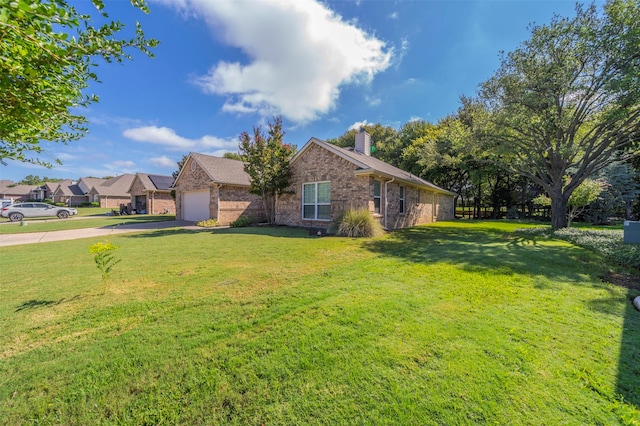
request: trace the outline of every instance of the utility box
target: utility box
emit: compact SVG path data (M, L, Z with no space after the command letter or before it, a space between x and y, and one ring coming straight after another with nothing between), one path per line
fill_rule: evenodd
M624 221L624 235L623 239L624 243L633 244L640 244L640 221Z

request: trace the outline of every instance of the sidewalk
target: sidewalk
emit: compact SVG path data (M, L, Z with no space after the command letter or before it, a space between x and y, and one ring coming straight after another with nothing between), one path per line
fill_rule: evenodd
M116 235L118 234L179 227L177 228L196 230L201 230L204 228L195 226L194 227L193 222L175 220L175 221L152 222L137 224L132 224L94 228L89 228L58 231L0 235L0 247L27 244L46 242L69 240L102 236Z

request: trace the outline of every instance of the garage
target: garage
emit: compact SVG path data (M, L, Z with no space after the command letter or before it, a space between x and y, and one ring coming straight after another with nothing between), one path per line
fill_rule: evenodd
M195 221L206 220L210 218L210 211L209 207L210 199L210 192L206 190L204 191L198 191L186 192L183 194L182 205L182 220Z

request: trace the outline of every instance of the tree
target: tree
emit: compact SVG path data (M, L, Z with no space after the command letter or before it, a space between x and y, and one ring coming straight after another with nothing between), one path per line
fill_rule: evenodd
M549 25L533 27L531 38L514 51L502 57L501 67L494 76L482 85L479 98L489 112L482 136L501 154L502 166L525 176L542 187L550 195L553 229L567 226L567 207L571 195L585 179L614 161L626 156L640 139L640 3L636 0L608 0L601 15L594 6L584 8L578 4L574 19L555 17Z
M277 224L276 211L278 197L286 192L291 176L290 161L296 150L290 145L283 143L284 133L282 129L282 117L274 117L274 121L268 123L268 131L266 137L261 126L254 127L252 137L245 131L240 136L239 150L245 164L244 168L251 178L251 192L262 197L265 215L269 224Z
M59 182L65 179L55 178L50 178L46 176L41 177L37 175L27 175L21 180L16 185L42 185L48 182Z
M377 123L375 124L369 124L362 126L371 138L371 156L396 166L398 166L400 161L403 147L399 139L397 131L392 127ZM326 141L344 148L354 147L355 143L355 137L360 129L350 129L337 138L329 139Z
M0 0L0 50L2 57L0 64L0 163L4 158L48 166L52 165L39 159L38 154L43 153L42 140L65 143L81 138L87 131L85 117L72 111L79 106L87 106L98 101L97 96L84 94L83 90L88 87L90 81L99 81L93 69L101 58L105 62L121 62L132 57L128 52L132 47L152 57L150 50L158 44L157 40L145 38L141 27L137 22L134 37L130 39L116 38L125 25L118 21L109 21L102 0L91 0L97 11L97 16L82 14L64 0ZM131 0L131 4L145 13L149 12L144 0ZM92 26L93 20L101 20L106 22L99 26Z
M223 158L225 158L237 160L242 161L242 157L240 154L231 152L226 152L223 154Z
M180 173L185 163L188 158L188 155L183 155L181 159L177 162L178 168L176 171L172 172L172 176L174 180L175 181Z
M603 182L591 179L585 179L572 193L568 201L567 226L570 227L572 222L579 214L583 212L585 208L596 200L602 192L605 184ZM552 206L552 200L546 195L542 194L534 199L534 203L544 206Z
M593 223L603 224L608 223L611 217L623 217L627 220L632 220L632 207L640 195L640 182L637 181L637 175L629 162L616 162L608 166L598 174L598 179L606 183L601 194L597 200L589 206L588 216Z

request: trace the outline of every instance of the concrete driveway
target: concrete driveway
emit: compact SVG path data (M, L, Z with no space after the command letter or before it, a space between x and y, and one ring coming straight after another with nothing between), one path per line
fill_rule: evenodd
M175 221L150 222L146 223L111 226L58 231L0 235L0 247L27 244L56 241L70 240L93 237L115 235L125 233L137 232L180 227L184 229L201 230L204 228L195 226L193 222L173 220Z

